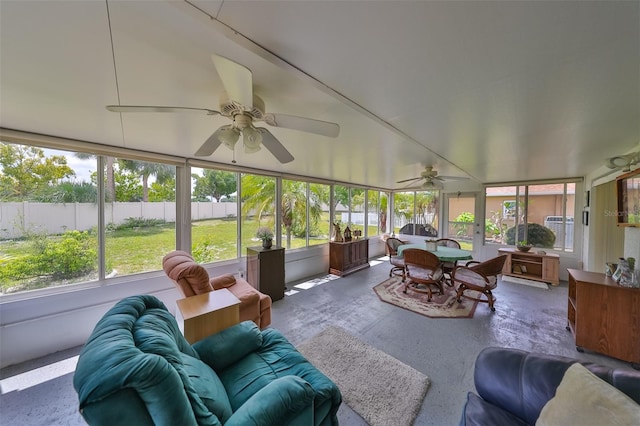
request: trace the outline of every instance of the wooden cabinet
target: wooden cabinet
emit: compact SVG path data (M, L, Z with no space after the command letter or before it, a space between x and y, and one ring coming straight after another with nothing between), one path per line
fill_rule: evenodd
M273 301L279 300L284 297L285 285L284 249L283 247L272 246L269 250L262 247L247 247L247 281L255 288L259 291L270 296Z
M498 250L500 254L507 254L508 256L503 268L502 274L517 277L551 283L556 286L559 285L559 254L539 254L535 252L523 252L513 248L503 248Z
M636 364L640 366L640 289L623 287L604 274L571 269L568 269L569 277L568 302L568 319L567 328L571 330L575 337L576 346L578 350L586 349Z
M330 242L330 266L329 273L341 276L344 276L349 274L369 267L368 258L368 239L359 239L346 242Z

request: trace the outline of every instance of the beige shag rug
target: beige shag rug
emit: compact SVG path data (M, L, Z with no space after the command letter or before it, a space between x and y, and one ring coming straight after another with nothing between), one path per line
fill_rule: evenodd
M372 426L412 425L420 409L430 383L429 378L420 372L385 353L366 344L339 327L331 326L298 346L298 350L315 366L334 382L341 391L344 402Z
M455 290L444 284L444 294L439 296L435 290L431 302L427 302L427 294L409 289L406 294L403 291L405 286L400 277L392 277L377 285L373 289L381 300L394 305L417 313L432 318L473 318L478 302L463 297L460 304L457 302ZM465 294L467 294L477 297L480 293L468 290Z

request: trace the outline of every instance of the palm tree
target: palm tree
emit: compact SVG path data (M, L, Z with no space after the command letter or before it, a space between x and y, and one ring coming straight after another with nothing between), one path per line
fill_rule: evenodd
M115 201L116 197L114 170L114 165L115 161L114 157L105 156L106 166L106 174L105 197L105 201L110 202ZM84 153L80 152L76 152L75 156L80 159L89 159L96 158L96 155L92 154Z
M291 239L296 230L306 235L307 229L306 225L307 203L309 203L309 228L316 226L321 219L322 211L322 205L328 201L321 188L316 185L311 185L309 197L307 199L306 182L300 181L282 180L282 200L280 208L281 220L286 233L286 247L291 249ZM254 212L259 225L263 217L274 214L275 198L275 179L270 177L253 175L242 175L241 182L242 215L245 217Z
M118 159L119 166L132 172L142 177L142 186L143 190L142 199L143 202L148 202L149 198L149 185L148 181L150 176L155 176L157 182L160 183L167 181L175 176L175 168L172 166L160 163L153 163L134 160L122 159Z

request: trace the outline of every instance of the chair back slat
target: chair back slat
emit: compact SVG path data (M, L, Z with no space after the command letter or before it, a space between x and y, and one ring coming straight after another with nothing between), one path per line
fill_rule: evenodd
M405 243L397 238L391 237L386 240L386 244L389 251L389 255L397 255L397 248L401 245Z
M508 255L501 255L486 261L469 267L474 271L487 277L491 276L495 276L501 273L505 262Z
M441 263L438 257L432 253L426 250L418 249L407 249L402 252L404 257L405 265L409 266L413 265L433 270L438 268Z
M458 241L451 239L447 238L444 238L436 240L436 244L439 246L443 246L451 248L455 248L460 249L461 247Z

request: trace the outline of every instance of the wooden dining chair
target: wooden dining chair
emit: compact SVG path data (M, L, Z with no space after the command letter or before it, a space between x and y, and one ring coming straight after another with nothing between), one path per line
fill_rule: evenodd
M444 280L447 285L451 287L453 286L451 279L451 274L457 265L457 261L444 261L442 264L444 276ZM451 248L461 249L459 242L453 239L446 238L442 238L435 241L437 245Z
M389 278L393 275L402 276L402 282L404 282L406 277L405 272L405 264L403 256L397 256L397 250L399 246L405 244L405 242L397 238L393 237L390 237L385 241L389 257L389 260L392 266L391 271L390 269Z
M507 255L501 255L484 262L470 261L464 266L457 266L452 273L452 279L454 286L457 285L456 293L458 302L461 302L461 297L464 297L481 302L488 303L490 310L495 312L494 302L496 300L491 291L496 288L498 280L498 276L502 271ZM472 290L481 293L480 297L475 297L464 293L468 290ZM486 300L482 298L482 294L486 295Z
M436 255L426 250L420 249L407 249L402 252L405 265L407 282L403 291L406 294L408 289L420 292L427 293L428 297L427 301L431 301L434 288L438 290L440 294L444 294L443 284L443 273L440 261Z

